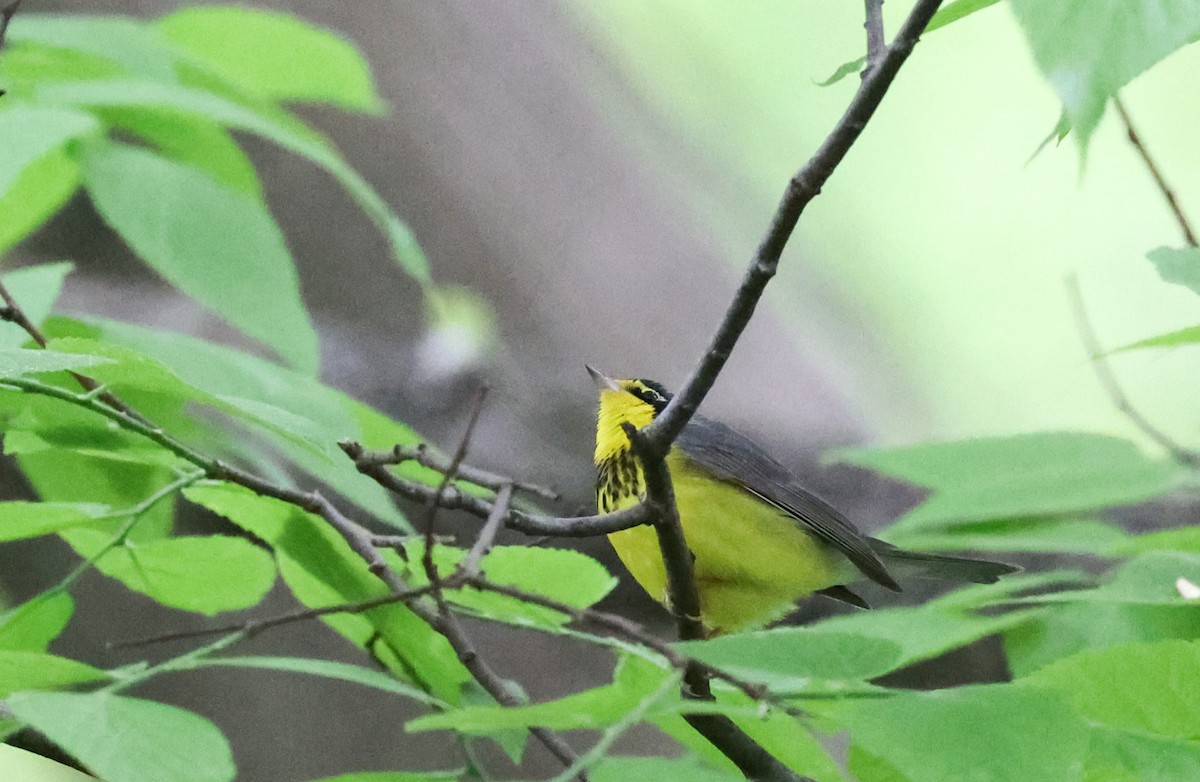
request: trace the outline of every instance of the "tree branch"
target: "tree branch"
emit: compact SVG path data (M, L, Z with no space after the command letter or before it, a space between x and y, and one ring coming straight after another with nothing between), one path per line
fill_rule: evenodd
M779 205L732 302L706 351L684 385L654 422L642 430L651 452L661 457L667 451L711 388L750 318L766 285L776 272L781 254L807 204L815 197L866 126L901 67L940 4L940 0L919 0L876 67L868 72L843 116L813 156L789 182Z
M1113 97L1113 103L1119 117L1125 128L1128 139L1143 161L1159 190L1167 202L1184 237L1185 241L1189 246L1196 247L1198 243L1196 235L1183 212L1178 202L1175 194L1168 184L1146 148L1139 135L1135 130L1128 112L1119 97Z
M863 72L864 79L868 72L876 66L884 54L886 47L886 42L884 33L882 9L884 0L865 0L865 19L864 26L866 31L867 47L867 54L866 67Z
M1200 467L1200 453L1183 447L1155 426L1136 409L1126 395L1108 364L1107 359L1100 345L1087 312L1077 278L1072 276L1067 279L1068 293L1081 339L1088 354L1097 377L1117 409L1123 414L1140 430L1167 451L1175 461L1192 468Z

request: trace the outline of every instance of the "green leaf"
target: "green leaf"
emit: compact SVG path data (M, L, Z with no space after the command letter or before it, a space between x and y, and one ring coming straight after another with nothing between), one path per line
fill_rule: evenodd
M387 593L385 585L367 571L366 565L325 521L275 499L261 497L237 486L207 483L191 486L183 492L191 500L225 517L273 547L280 572L297 600L306 606L317 607L376 598ZM461 686L472 679L446 640L402 604L387 605L362 614L327 615L322 620L357 645L370 651L406 680L417 682L443 701L459 703Z
M0 195L6 194L27 168L56 149L62 148L69 140L97 132L101 126L91 114L68 108L25 106L19 104L0 112L0 147L7 152L0 158Z
M1127 780L1131 782L1142 782L1146 780L1189 780L1200 779L1200 747L1193 741L1180 741L1094 726L1090 731L1091 740L1085 779L1089 782L1100 782L1106 780Z
M1170 640L1114 646L1106 649L1084 652L1055 662L1019 680L1018 684L1052 691L1062 695L1085 718L1109 727L1148 733L1174 738L1194 740L1200 737L1200 642Z
M166 156L203 172L222 184L262 200L262 188L253 164L227 131L218 124L204 118L166 109L150 107L115 107L96 109L96 114L110 127L136 135L155 147Z
M167 367L155 360L129 349L91 340L68 337L49 341L49 347L62 353L95 356L105 361L106 365L92 370L90 374L94 379L110 386L120 394L132 389L168 397L180 403L193 402L208 405L245 421L265 428L328 459L334 456L334 441L345 433L327 431L313 421L272 404L253 399L243 399L228 395L210 394L186 383Z
M1200 294L1200 248L1194 247L1177 248L1159 247L1146 255L1155 266L1161 278L1166 282L1184 286L1196 293Z
M631 780L655 780L655 782L737 782L744 778L740 775L719 770L702 764L695 758L687 757L674 759L651 757L630 757L608 756L595 766L589 778L595 782L627 782Z
M162 18L155 24L167 40L185 50L223 78L243 89L276 100L321 102L370 113L379 113L383 108L382 102L375 92L366 62L353 45L330 31L312 25L294 16L269 11L227 7L201 7L181 10Z
M0 350L0 381L4 378L15 378L36 374L88 368L109 362L106 358L94 356L84 356L39 349L6 348Z
M617 579L594 559L576 551L523 546L497 546L481 560L481 570L492 581L544 596L578 609L587 608L605 597L617 585ZM454 603L471 609L493 620L548 629L560 626L569 620L565 614L512 597L471 588L446 591L447 598ZM407 559L410 564L406 575L412 586L421 586L429 582L419 564L423 557L423 543L414 539L407 548ZM449 576L467 552L459 548L443 545L434 549L434 561L441 573Z
M1065 590L1020 599L1027 603L1073 602L1078 601L1157 605L1184 605L1192 602L1181 594L1178 585L1179 579L1185 579L1193 584L1200 584L1200 555L1171 551L1151 551L1137 557L1118 568L1107 582L1094 589Z
M934 14L926 28L925 33L931 32L994 4L1000 0L955 0L944 5ZM854 60L844 63L826 80L818 82L818 86L829 86L839 81L850 74L861 72L867 63L867 57L863 56Z
M69 594L62 592L51 592L41 594L14 608L0 614L0 649L13 650L45 651L51 642L63 631L74 610L74 604Z
M191 386L208 394L267 402L320 425L325 433L319 444L328 449L330 443L345 438L357 439L372 448L389 448L394 444L414 445L421 440L412 430L310 377L233 349L176 333L94 318L88 326L61 318L53 318L45 325L48 336L85 335L99 342L131 347L162 363ZM357 472L350 460L337 453L331 462L327 454L293 446L294 432L278 435L268 429L268 435L280 452L373 516L404 530L411 530L389 493L368 477ZM226 457L245 457L245 442L237 442L235 452L225 453Z
M203 173L143 149L109 142L88 145L83 161L84 180L97 210L145 262L182 290L249 335L264 342L299 370L314 374L318 368L317 338L300 296L297 276L282 234L260 200L220 184Z
M493 733L505 729L541 726L556 730L605 727L620 721L627 714L642 705L644 700L677 674L638 658L623 657L619 663L612 683L547 702L513 707L491 706L471 707L419 717L407 724L406 729L411 732L446 729L474 735ZM664 701L679 697L671 693Z
M1200 324L1141 340L1118 347L1106 352L1106 356L1120 352L1139 349L1154 348L1176 347L1200 342Z
M1149 0L1135 4L1122 0L1011 0L1010 6L1024 32L1037 65L1058 95L1083 147L1101 119L1108 100L1116 95L1119 89L1163 58L1194 39L1200 31L1200 6L1192 0Z
M15 182L0 199L0 252L7 251L29 235L62 207L79 186L79 167L62 149L56 150L25 167Z
M959 782L986 778L990 782L1077 782L1088 740L1087 727L1063 700L1052 693L1001 685L989 685L901 695L876 701L858 702L843 710L844 723L855 744L887 763L909 779L924 782Z
M890 530L886 536L895 544L908 549L927 552L952 551L1066 553L1078 553L1104 557L1117 557L1132 538L1114 525L1100 521L1078 519L1019 518L988 522L973 523L969 526L944 529L920 529L906 533L902 530L894 535Z
M0 503L0 542L46 535L77 526L85 525L106 517L111 512L107 506L69 503L9 501Z
M738 726L756 743L793 770L819 782L844 782L845 776L820 740L797 718L781 710L772 710L762 713L761 705L739 691L724 688L720 683L715 683L715 690L720 702L748 708L757 712L750 716L729 715ZM721 752L697 732L678 713L653 720L653 724L678 742L715 766L736 773L737 769Z
M163 605L208 615L251 607L259 603L275 582L275 568L270 554L248 541L227 535L175 537L147 542L128 542L105 553L95 565L101 572L120 581L133 590L145 594ZM63 537L85 556L97 554L109 541L112 534L96 530L75 529L63 532Z
M416 700L421 703L439 708L446 707L445 703L421 690L384 673L360 666L322 659L283 657L247 656L243 657L205 657L195 661L198 667L226 667L249 668L306 674L358 684Z
M8 778L25 782L95 782L95 778L42 756L8 744L0 744L0 769Z
M15 691L31 689L56 689L80 683L102 680L109 677L106 673L87 664L63 657L30 651L0 651L0 697L6 697Z
M899 644L889 639L801 628L780 628L760 632L736 634L703 641L688 642L676 644L682 653L749 680L769 685L774 693L801 692L813 686L815 680L864 680L878 677L898 667L902 650Z
M327 140L292 116L282 112L249 107L223 98L208 91L140 80L113 79L86 82L43 85L35 91L39 103L115 107L122 106L169 108L207 118L233 128L258 135L304 157L329 172L349 193L390 241L394 259L419 282L426 283L431 279L428 261L412 234L362 176L352 169Z
M1024 676L1052 662L1085 650L1104 648L1117 644L1170 639L1192 639L1200 637L1200 613L1192 606L1131 605L1097 601L1072 603L1052 606L1033 620L1004 632L1004 643L1010 669L1015 676Z
M2 277L3 283L15 300L19 303L27 318L36 325L40 325L49 314L60 292L64 278L73 269L69 261L31 266L4 273ZM12 323L0 328L0 349L20 347L30 341L30 337L22 328Z
M137 74L168 82L175 80L174 58L170 50L153 30L143 22L130 17L106 16L22 14L14 19L8 34L13 42L31 42L55 48L74 50L105 59L117 64L131 74Z
M996 584L966 588L920 606L856 613L830 618L811 625L808 629L815 632L844 634L894 642L900 649L900 654L892 663L893 670L946 652L1027 622L1037 615L1037 611L1019 611L990 615L974 614L974 609L1005 602L1012 592L1041 585L1048 577L1010 576Z
M7 705L17 718L38 730L101 777L116 782L230 782L236 773L229 745L217 727L201 716L173 706L101 692L85 694L26 692L17 694L7 700Z
M357 772L322 778L310 782L458 782L463 778L459 772L411 772L389 771L376 771L374 772Z
M996 438L985 438L882 450L856 450L841 455L845 460L933 490L932 497L897 521L895 531L1031 516L1064 514L1138 502L1169 490L1180 469L1170 462L1148 458L1132 442L1109 436L1076 432L1048 432Z

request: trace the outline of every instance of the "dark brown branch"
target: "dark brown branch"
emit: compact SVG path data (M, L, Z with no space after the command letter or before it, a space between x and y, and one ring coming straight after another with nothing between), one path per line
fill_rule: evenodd
M651 523L651 511L642 503L633 507L612 513L577 517L557 517L526 513L511 509L506 513L504 527L529 535L573 538L592 537ZM354 462L358 471L370 477L386 489L408 500L426 504L435 493L432 487L397 476L377 460L379 455L368 451L359 443L352 441L340 441L339 446ZM438 501L440 507L446 510L460 510L485 520L493 510L494 502L466 493L453 486L448 486Z
M1175 193L1166 181L1134 127L1127 110L1119 97L1114 97L1113 102L1119 117L1125 128L1128 139L1143 161L1159 190L1167 202L1184 237L1186 243L1193 247L1197 246L1197 237L1178 202Z
M445 474L450 463L422 443L413 448L397 445L389 452L365 453L357 460L360 464L371 465L398 465L408 461L414 461L427 468ZM504 485L510 485L516 490L536 495L549 500L560 500L560 495L551 489L535 484L512 479L466 464L461 464L456 472L459 477L478 486L497 491Z
M907 57L940 4L940 0L919 0L878 64L867 73L845 113L814 155L789 182L779 205L733 300L704 355L681 389L654 422L643 430L651 452L660 456L665 454L711 388L752 315L766 285L775 274L782 253L805 207L815 197L868 123Z
M882 9L884 0L865 0L865 18L864 27L866 31L867 49L866 67L863 72L864 79L868 72L878 64L886 49L886 42L884 33Z
M1108 364L1107 359L1100 345L1087 312L1077 278L1073 276L1067 279L1068 292L1080 337L1088 354L1097 377L1117 409L1123 414L1140 430L1167 451L1175 461L1192 468L1200 466L1200 453L1183 447L1155 426L1136 409L1126 395Z
M501 486L494 502L492 510L485 522L474 544L460 565L460 571L465 575L475 575L479 573L480 565L483 557L491 550L496 536L506 517L514 488L512 484L506 484Z

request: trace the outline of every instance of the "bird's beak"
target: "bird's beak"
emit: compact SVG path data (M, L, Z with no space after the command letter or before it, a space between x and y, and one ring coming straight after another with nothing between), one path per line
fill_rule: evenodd
M585 367L591 376L597 387L601 391L606 390L619 391L623 390L615 380L601 373L591 366L585 364Z

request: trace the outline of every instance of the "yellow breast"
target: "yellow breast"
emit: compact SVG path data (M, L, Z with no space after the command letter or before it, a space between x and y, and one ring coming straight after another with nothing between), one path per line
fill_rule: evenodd
M803 530L800 523L737 486L718 479L673 448L666 461L671 474L684 533L695 558L695 574L705 625L718 633L762 625L785 614L799 597L852 579L854 567L834 549ZM667 583L654 529L640 527L611 534L609 539L627 569L652 597L667 604ZM630 476L637 480L638 494L629 493L609 499L603 496L603 485L599 485L601 510L625 508L639 501L640 475Z

